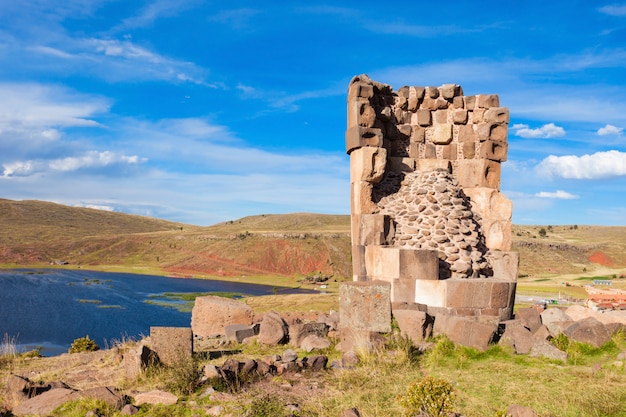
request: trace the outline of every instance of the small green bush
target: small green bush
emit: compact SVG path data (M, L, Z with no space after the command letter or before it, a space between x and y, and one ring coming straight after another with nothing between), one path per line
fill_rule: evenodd
M88 335L84 336L86 337L75 339L71 345L68 353L91 352L96 351L100 349L100 348L94 340L90 339Z
M429 417L442 417L446 416L453 411L453 405L455 397L451 384L445 380L428 376L414 383L409 387L406 394L399 399L401 404L406 410L407 416L412 416L422 413Z

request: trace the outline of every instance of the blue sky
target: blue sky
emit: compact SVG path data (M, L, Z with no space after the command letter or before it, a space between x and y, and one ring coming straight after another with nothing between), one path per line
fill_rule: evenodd
M381 2L269 2L177 0L63 0L0 0L0 197L19 200L32 199L138 214L201 225L262 213L311 212L349 214L349 161L344 149L347 86L352 76L364 73L397 89L404 85L437 86L447 83L460 83L466 95L499 93L501 105L510 107L509 158L502 168L502 190L513 202L515 224L626 224L626 2L566 1L537 2L466 1L385 3Z

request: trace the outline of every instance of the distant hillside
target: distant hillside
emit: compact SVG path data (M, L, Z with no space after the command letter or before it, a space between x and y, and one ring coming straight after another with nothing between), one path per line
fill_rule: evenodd
M0 199L0 244L16 244L50 242L60 240L76 239L89 236L98 236L143 233L181 229L185 225L177 223L146 217L86 208L71 207L55 203L39 201L16 201Z
M65 206L46 202L0 200L0 264L7 266L45 266L58 259L86 267L114 266L137 271L147 271L186 276L241 277L279 276L292 277L321 274L347 279L351 276L350 221L348 215L330 215L299 213L281 215L263 214L225 222L208 227L193 226L138 216ZM533 277L602 272L620 273L626 266L626 227L574 226L513 226L513 249L521 254L520 275Z

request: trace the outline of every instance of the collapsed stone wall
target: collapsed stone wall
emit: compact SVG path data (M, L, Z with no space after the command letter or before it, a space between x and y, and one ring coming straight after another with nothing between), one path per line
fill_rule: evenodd
M500 164L506 160L509 110L500 106L498 95L464 96L462 88L454 83L438 87L403 87L395 92L391 86L373 81L366 74L352 78L348 93L348 127L346 133L346 151L350 155L353 276L355 281L384 280L392 284L391 301L420 302L449 313L472 315L493 315L505 318L511 315L519 257L510 251L512 203L500 192ZM507 285L494 285L483 280L494 280ZM467 284L459 285L455 280L465 280Z

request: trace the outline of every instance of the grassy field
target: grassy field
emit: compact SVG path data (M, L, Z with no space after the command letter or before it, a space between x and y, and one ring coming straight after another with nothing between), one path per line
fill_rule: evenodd
M468 417L502 416L509 405L518 404L533 408L540 416L563 417L626 417L626 370L624 361L617 359L618 354L626 350L626 341L623 333L617 333L611 342L598 349L572 342L567 349L569 357L567 363L519 355L497 345L484 352L455 345L445 338L433 339L431 348L421 353L405 339L393 334L388 335L386 347L369 353L359 352L360 363L354 368L328 371L312 374L286 374L244 385L233 390L218 384L216 395L203 396L207 386L199 383L197 370L210 363L219 366L228 358L263 358L283 351L286 347L265 347L254 344L224 346L221 355L202 355L169 368L153 367L137 380L117 381L123 391L145 391L156 388L174 391L180 398L178 405L165 407L142 407L139 416L206 416L205 410L218 404L223 407L223 415L270 416L274 417L301 416L315 417L338 416L346 409L356 407L363 417L380 417L408 415L402 399L408 396L408 388L428 376L444 382L452 388L452 410ZM72 362L72 356L40 359L31 359L7 353L0 355L0 382L11 372L22 373L36 370L40 381L63 379L63 374L83 372L79 360ZM97 407L103 416L116 417L121 414L87 399L54 412L54 416L80 416ZM97 362L100 370L115 363L115 351L104 351ZM328 354L332 361L342 354L331 348L321 353ZM299 411L293 414L286 409L288 404L297 404ZM122 350L131 343L126 342L119 346Z

